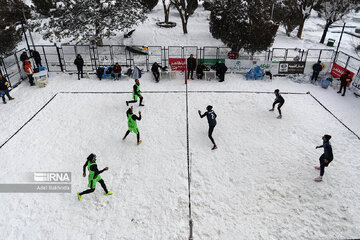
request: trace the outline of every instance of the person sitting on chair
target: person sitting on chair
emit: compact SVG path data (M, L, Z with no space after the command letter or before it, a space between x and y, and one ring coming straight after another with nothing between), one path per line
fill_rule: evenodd
M201 64L197 66L196 71L197 79L202 79L204 75L204 71L206 68L205 64L203 63L199 63Z
M121 76L121 66L117 63L116 63L113 68L113 73L112 77L113 75L115 82L117 79L118 81Z
M153 62L155 63L153 64L151 70L155 78L155 81L158 82L159 82L160 73L159 72L159 68L161 67L157 62Z

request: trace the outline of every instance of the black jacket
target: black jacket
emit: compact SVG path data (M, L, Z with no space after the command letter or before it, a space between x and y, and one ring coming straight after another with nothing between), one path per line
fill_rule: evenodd
M194 58L189 57L187 60L187 66L188 70L195 70L196 66L196 59Z
M3 91L1 90L6 90L8 88L7 85L4 84L9 81L7 81L7 80L3 75L2 78L0 81L0 90Z
M228 69L224 63L220 62L221 63L217 63L216 66L216 72L222 74L224 74Z
M156 72L159 73L159 70L160 66L159 65L154 63L152 66L151 70L152 72Z
M83 67L84 63L84 62L83 58L76 58L74 62L74 64L78 67Z
M41 57L38 51L34 50L32 53L33 57L35 61L41 61Z
M29 58L26 52L23 52L20 56L20 59L23 63L25 60L29 60Z
M352 80L350 77L350 75L348 75L345 73L343 74L342 74L340 78L341 84L342 86L346 86L348 82L347 83L347 79L350 79L350 83Z
M204 65L198 65L196 71L197 74L202 74L206 68L206 66Z
M315 72L319 72L322 71L322 67L323 68L321 64L317 63L314 65L313 64L313 69Z

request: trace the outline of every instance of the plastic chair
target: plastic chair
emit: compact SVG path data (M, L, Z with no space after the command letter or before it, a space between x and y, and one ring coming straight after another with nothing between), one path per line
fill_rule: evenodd
M263 70L258 66L254 68L255 74L255 79L258 79L258 76L259 78L260 76L262 81L265 74Z
M114 67L110 66L105 69L105 70L102 78L105 79L110 76L111 79L113 79L113 75L112 77L113 71L112 72L113 68Z
M48 69L44 66L40 66L39 69L39 71L44 71Z
M246 80L250 79L249 78L249 77L253 77L251 78L256 79L256 74L253 68L252 68L247 72L246 76Z
M321 82L321 87L325 89L329 88L327 87L332 83L327 79L322 79Z

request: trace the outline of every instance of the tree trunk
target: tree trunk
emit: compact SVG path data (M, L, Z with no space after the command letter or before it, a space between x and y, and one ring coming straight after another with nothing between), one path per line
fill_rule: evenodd
M169 17L170 7L170 3L168 7L167 8L165 0L162 0L163 4L164 13L165 17L165 23L169 23Z
M184 19L184 20L183 22L183 18L182 21L183 33L186 34L188 33L187 28L187 24L188 20L187 22L188 19Z
M302 34L305 21L305 19L302 19L300 25L299 24L299 29L297 35L297 37L301 39Z
M326 37L329 27L332 23L331 22L327 22L324 28L324 30L321 38L320 43L324 43Z

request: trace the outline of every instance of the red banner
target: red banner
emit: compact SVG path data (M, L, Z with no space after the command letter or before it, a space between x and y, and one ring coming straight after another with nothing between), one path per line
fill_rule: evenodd
M186 59L184 58L169 58L169 64L171 68L172 71L185 71Z
M349 70L344 68L336 63L334 63L331 71L331 75L335 78L339 79L343 73L344 74L347 71L351 72L350 73L351 80L353 78L354 74L353 72L349 71Z

